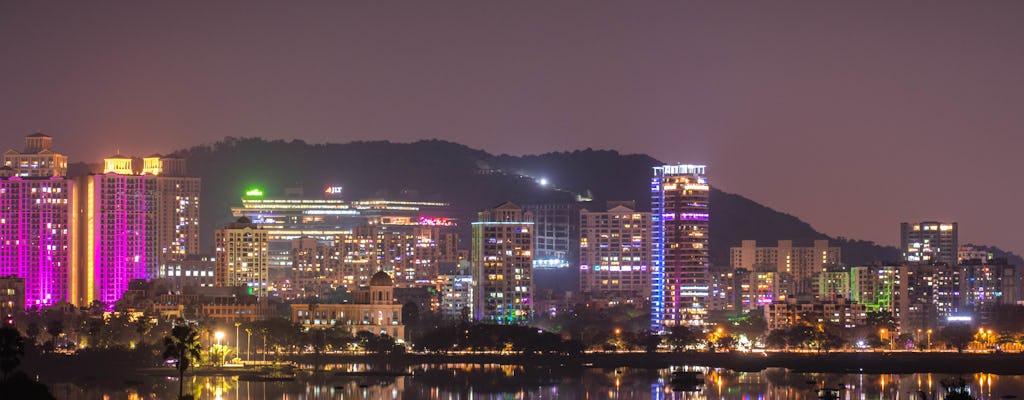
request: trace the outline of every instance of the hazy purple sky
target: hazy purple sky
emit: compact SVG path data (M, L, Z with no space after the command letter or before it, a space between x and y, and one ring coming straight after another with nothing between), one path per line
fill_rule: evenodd
M49 132L73 161L96 160L117 150L140 155L211 142L225 136L256 136L326 142L377 139L399 141L438 137L497 153L525 154L593 147L648 154L668 162L708 163L713 184L800 217L825 233L896 244L900 220L943 219L960 221L962 242L984 242L1021 252L1024 192L1018 177L1024 109L1024 2L681 2L360 1L344 2L66 2L9 1L0 3L0 146L20 148L23 135L36 131Z

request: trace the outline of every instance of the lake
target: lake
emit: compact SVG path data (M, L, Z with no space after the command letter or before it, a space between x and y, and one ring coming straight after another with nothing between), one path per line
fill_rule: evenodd
M408 399L443 399L447 400L478 399L740 399L817 399L818 387L841 388L841 399L919 399L918 391L928 394L928 400L943 394L941 380L959 377L942 374L847 374L795 372L779 368L771 368L758 372L745 372L689 366L664 369L619 368L615 369L530 367L490 364L443 364L421 365L404 369L408 376L367 375L368 366L361 364L334 364L315 374L302 374L293 382L254 382L239 380L239 376L186 376L186 392L195 394L197 400L232 400ZM58 399L67 400L173 400L178 388L176 377L153 377L139 381L123 382L52 383L51 389ZM979 373L961 376L977 399L1024 398L1024 375L1005 376ZM701 375L705 382L694 391L680 391L671 384L675 371L687 371Z

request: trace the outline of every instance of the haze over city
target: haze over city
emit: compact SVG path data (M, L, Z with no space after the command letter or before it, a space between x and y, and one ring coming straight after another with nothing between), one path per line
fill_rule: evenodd
M1014 211L1024 199L1024 188L1006 179L1016 167L1024 122L1020 2L952 3L928 4L875 2L739 4L685 3L607 4L581 3L305 3L300 7L279 7L271 2L142 4L116 1L97 5L6 2L0 6L0 45L6 61L0 65L0 130L5 143L17 143L24 134L40 131L59 137L72 161L96 162L118 150L127 153L175 150L229 136L298 139L316 143L361 140L412 141L436 137L497 153L526 154L594 148L649 154L663 161L706 163L717 186L798 216L825 233L896 245L898 221L924 219L959 220L964 239L1021 251L1016 232L1024 218Z

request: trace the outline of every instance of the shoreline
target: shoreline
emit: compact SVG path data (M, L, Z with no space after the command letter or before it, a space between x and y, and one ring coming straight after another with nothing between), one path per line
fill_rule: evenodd
M968 374L973 373L991 373L999 375L1024 375L1024 353L958 353L944 352L922 353L900 352L841 352L824 354L808 353L715 353L685 352L681 353L589 353L576 356L554 355L512 355L478 354L436 355L423 354L383 355L303 355L284 357L285 360L303 364L368 363L378 366L405 367L426 364L451 364L456 363L591 368L629 368L658 369L684 365L723 368L744 372L757 372L769 368L785 368L796 372L819 373L909 374L916 373Z
M374 373L407 373L407 368L421 365L464 364L492 364L573 369L597 368L602 369L632 368L643 369L659 369L685 365L728 369L741 372L758 372L768 368L782 368L801 373L890 374L934 373L951 374L993 373L999 375L1024 375L1024 353L959 353L945 352L923 353L899 352L843 352L823 354L809 353L717 353L685 352L681 353L589 353L573 356L564 355L430 354L374 355L335 354L282 356L281 361L307 365L346 364L367 364L367 371ZM174 368L135 364L129 352L122 356L103 360L101 368L96 368L99 360L89 357L49 354L25 363L22 369L31 376L38 376L43 382L126 380L149 376L177 376ZM265 369L266 365L257 366L190 369L186 375L242 375Z

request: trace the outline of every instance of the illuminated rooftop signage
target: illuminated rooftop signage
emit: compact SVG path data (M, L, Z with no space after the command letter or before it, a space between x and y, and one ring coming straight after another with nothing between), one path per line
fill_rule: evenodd
M446 218L428 217L419 217L419 225L444 226L451 226L455 224L451 220Z
M691 174L704 175L706 167L705 165L698 165L683 164L679 165L667 165L656 167L654 167L656 171L661 170L664 175L687 175Z
M248 197L261 197L265 194L264 193L261 189L257 188L251 188L244 193Z
M343 187L341 186L329 186L325 188L324 193L330 195L337 195L342 193Z

